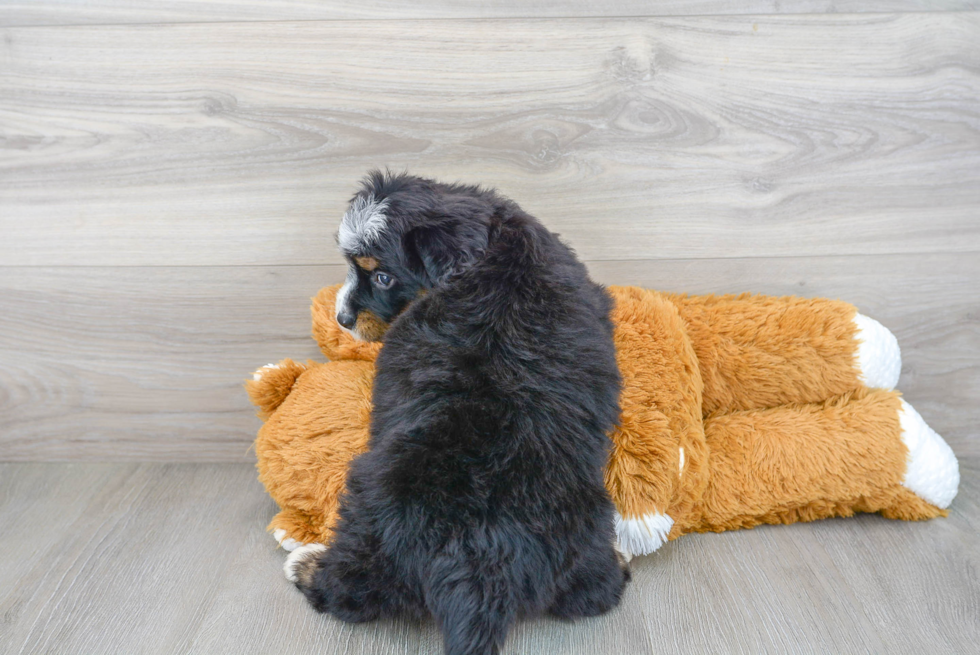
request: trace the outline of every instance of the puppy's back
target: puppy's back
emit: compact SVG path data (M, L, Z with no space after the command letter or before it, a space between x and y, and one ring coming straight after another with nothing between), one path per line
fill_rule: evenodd
M592 283L570 250L532 218L518 212L493 222L485 255L446 285L413 304L391 329L378 361L373 422L377 460L383 462L377 480L406 517L404 542L424 544L416 555L434 563L418 576L426 604L444 627L448 652L487 652L482 646L499 643L516 615L552 610L565 616L598 613L616 604L625 579L613 551L612 508L602 481L610 431L618 415L619 378L608 315L610 302L603 289Z

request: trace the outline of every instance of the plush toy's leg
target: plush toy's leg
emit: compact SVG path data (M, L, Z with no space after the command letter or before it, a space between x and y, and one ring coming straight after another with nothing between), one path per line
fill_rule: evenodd
M305 544L314 543L324 543L326 540L312 517L297 509L287 508L279 512L273 519L267 529L272 532L273 536L282 548L287 551L292 551Z
M819 402L863 386L891 390L897 383L901 368L900 352L896 338L880 323L858 313L851 304L829 300L744 295L740 296L668 296L677 306L693 344L704 382L703 405L704 414L780 406L786 404Z
M285 551L290 552L307 543L289 537L287 531L284 529L277 529L273 531L273 536L279 544Z
M252 402L258 409L257 413L263 420L267 420L289 394L297 378L308 369L290 359L286 359L276 364L269 364L253 372L253 379L246 381L246 390Z
M908 451L907 465L902 485L921 498L942 509L948 508L957 493L960 478L957 459L948 444L926 423L915 409L903 399L900 399L901 407L899 414L902 440Z
M943 440L924 423L917 413L894 392L861 389L824 403L745 411L706 420L705 432L711 454L709 482L703 498L700 524L691 529L715 531L753 526L762 523L789 523L863 512L880 512L888 518L925 519L943 515L957 490L959 476L955 456Z
M855 363L860 381L867 387L894 390L898 382L901 371L901 354L897 339L890 331L877 321L860 313L856 313L853 320L857 330L854 336L858 343Z
M603 479L617 510L615 517L616 546L625 558L651 553L660 548L689 516L706 483L704 465L707 460L701 408L701 380L697 357L676 304L661 294L634 288L610 288L617 304L612 315L617 325L614 337L617 348L617 361L623 381L620 421L611 434L612 447Z

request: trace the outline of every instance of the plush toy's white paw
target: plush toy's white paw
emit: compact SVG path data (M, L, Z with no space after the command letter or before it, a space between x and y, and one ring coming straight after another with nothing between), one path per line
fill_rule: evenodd
M276 364L270 364L265 365L253 372L253 380L257 382L260 380L264 372L270 369L277 369L280 367Z
M282 548L287 551L292 551L303 545L303 543L288 537L286 531L283 529L278 529L273 532L273 536Z
M616 511L615 516L615 531L618 544L616 549L627 556L645 555L653 552L660 548L666 541L674 522L669 515L658 513L649 513L636 518L625 519Z
M877 321L859 313L853 318L857 331L856 336L859 342L857 360L860 381L867 387L891 390L896 387L901 371L901 355L897 339L891 332Z
M899 415L902 432L901 437L909 452L906 471L902 484L921 498L942 509L947 509L957 493L960 478L957 460L952 450L939 434L930 428L914 408L902 399Z
M284 572L287 579L294 583L298 582L303 574L308 572L319 555L327 550L323 544L315 543L311 543L299 547L292 551L288 556L284 564Z

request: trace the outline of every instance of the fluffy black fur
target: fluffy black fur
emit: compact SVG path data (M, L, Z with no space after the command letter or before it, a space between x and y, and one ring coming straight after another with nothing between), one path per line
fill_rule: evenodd
M613 548L613 506L602 483L610 430L618 418L620 382L609 319L611 300L603 288L592 282L570 248L515 203L480 187L442 184L415 176L373 173L358 195L387 201L385 230L349 256L373 256L396 282L390 289L360 288L350 301L392 321L376 366L370 450L352 463L334 540L326 551L305 560L297 585L316 609L348 621L364 621L398 613L434 616L443 634L448 655L497 653L516 617L545 612L568 618L600 614L617 605L629 575Z

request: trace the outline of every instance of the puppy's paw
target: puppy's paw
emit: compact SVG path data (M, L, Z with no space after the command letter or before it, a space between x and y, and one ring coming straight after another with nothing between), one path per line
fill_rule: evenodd
M327 549L323 544L312 543L297 547L291 552L284 563L284 572L287 579L300 587L308 587L312 584L313 575L320 565L320 558Z
M304 544L288 536L286 530L282 529L278 529L273 532L273 536L282 548L288 552L291 552Z
M632 554L621 551L617 545L616 549L617 563L623 575L624 581L628 583L632 580L631 566L630 563L632 558Z

